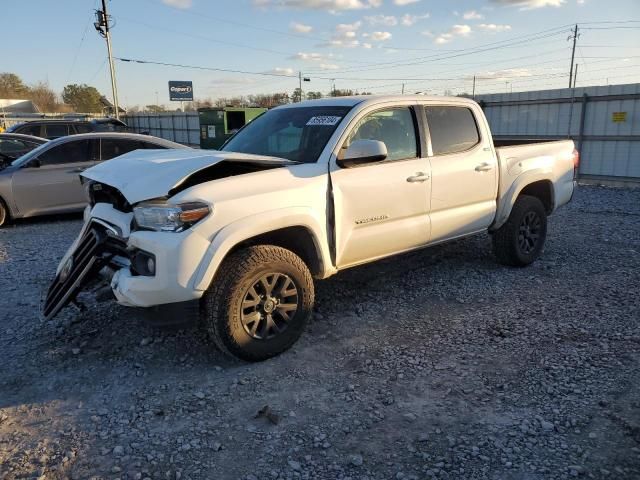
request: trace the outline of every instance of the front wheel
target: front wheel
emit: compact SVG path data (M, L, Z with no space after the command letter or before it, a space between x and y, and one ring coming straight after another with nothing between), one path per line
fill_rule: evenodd
M266 245L258 245L237 251L226 258L202 300L202 315L206 329L220 350L247 361L261 361L277 355L291 347L302 334L311 315L314 299L313 279L305 263L294 253L281 247Z
M498 261L505 265L522 267L530 264L538 258L545 243L547 227L547 218L545 209L542 203L538 198L522 194L516 201L507 222L492 235L493 251Z
M8 222L9 218L8 210L1 198L0 200L0 227L4 226L7 222Z

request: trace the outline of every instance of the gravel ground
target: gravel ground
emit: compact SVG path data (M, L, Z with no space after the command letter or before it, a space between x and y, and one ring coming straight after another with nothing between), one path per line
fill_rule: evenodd
M640 478L640 190L583 187L573 201L550 219L548 243L541 259L527 269L510 269L494 263L487 236L475 237L344 272L317 285L318 308L309 330L291 351L261 364L246 364L223 357L193 327L172 331L153 329L136 311L109 304L94 305L82 315L68 308L52 323L39 317L39 301L58 260L81 227L78 218L23 222L0 232L0 478L145 479L489 479Z

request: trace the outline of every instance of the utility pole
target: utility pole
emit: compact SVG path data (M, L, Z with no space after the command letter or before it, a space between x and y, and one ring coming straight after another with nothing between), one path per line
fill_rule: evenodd
M573 34L568 38L573 40L571 60L570 68L569 83L569 88L571 88L573 83L574 62L576 45L578 36L578 24L576 24L573 30Z
M573 79L573 89L577 88L576 87L577 78L578 72L578 64L576 63L575 65Z
M102 37L106 39L108 54L108 58L110 69L113 100L114 110L116 119L119 119L119 106L116 81L115 70L112 53L109 21L110 21L107 11L106 0L102 0L102 10L96 10L96 22L94 22L94 27Z
M472 96L472 97L475 101L475 97L476 81L476 77L474 74L473 79Z
M404 95L405 88L405 84L403 82L402 87L402 95Z

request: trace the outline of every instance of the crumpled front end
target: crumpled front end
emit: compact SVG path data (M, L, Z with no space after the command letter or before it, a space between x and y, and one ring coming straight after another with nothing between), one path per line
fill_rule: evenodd
M178 232L132 231L133 217L132 209L115 189L104 188L100 203L94 203L90 210L85 213L85 223L77 239L63 258L48 292L43 311L47 319L53 318L62 308L75 301L79 293L90 288L103 291L110 289L118 303L132 307L147 307L184 302L199 299L204 292L193 287L195 275L211 242L193 229Z

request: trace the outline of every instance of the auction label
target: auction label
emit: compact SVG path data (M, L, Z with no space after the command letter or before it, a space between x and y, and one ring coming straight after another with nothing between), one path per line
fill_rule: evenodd
M336 116L315 116L310 118L306 125L314 125L331 126L335 125L340 121L342 117Z

